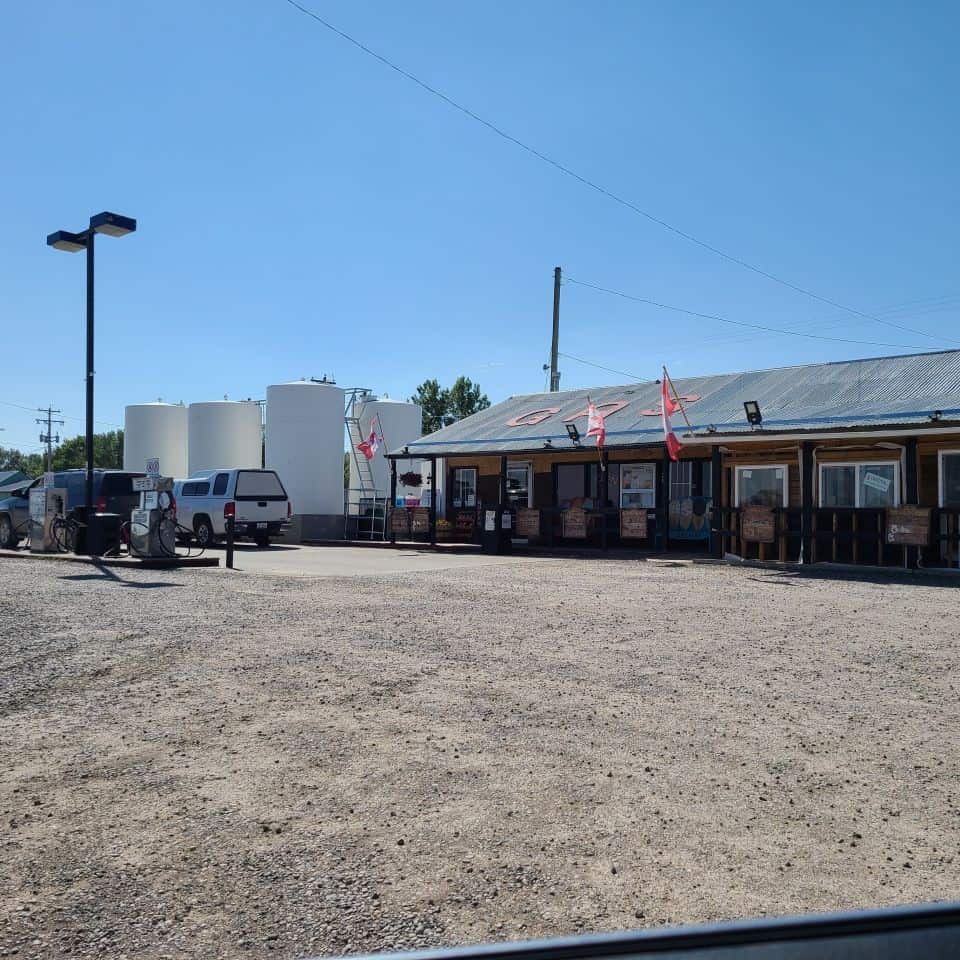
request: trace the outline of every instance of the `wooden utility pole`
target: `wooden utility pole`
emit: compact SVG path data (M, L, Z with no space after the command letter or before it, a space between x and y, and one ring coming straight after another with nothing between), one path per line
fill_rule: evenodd
M40 442L46 444L47 448L47 471L52 471L52 446L53 442L59 443L60 439L59 434L54 435L52 431L53 424L64 425L64 420L55 420L52 418L54 413L61 413L61 411L48 406L48 408L38 408L38 412L45 414L45 418L37 418L36 422L42 426L46 425L46 432L40 434Z
M553 323L550 368L550 392L559 392L560 374L558 368L559 331L560 311L561 267L557 266L554 272Z

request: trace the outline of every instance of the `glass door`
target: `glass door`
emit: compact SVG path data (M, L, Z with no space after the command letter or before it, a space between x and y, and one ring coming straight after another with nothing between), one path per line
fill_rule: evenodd
M532 484L531 480L532 466L529 462L507 462L507 496L509 504L515 508L526 508L532 505Z

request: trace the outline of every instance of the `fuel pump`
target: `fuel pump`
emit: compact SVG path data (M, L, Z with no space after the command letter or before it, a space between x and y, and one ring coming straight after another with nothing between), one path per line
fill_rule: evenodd
M129 546L131 555L147 558L175 557L176 553L176 507L173 495L173 477L144 477L133 480L134 490L140 492L140 506L131 513L129 532Z
M32 553L47 553L60 552L62 545L57 541L56 530L57 521L63 518L67 501L67 490L62 488L39 486L31 488L29 500L30 526L30 549Z

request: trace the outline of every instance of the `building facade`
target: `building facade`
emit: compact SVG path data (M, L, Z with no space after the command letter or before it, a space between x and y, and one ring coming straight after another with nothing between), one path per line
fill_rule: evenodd
M788 562L957 567L960 545L960 350L676 380L684 415L674 414L674 425L682 446L677 462L667 457L661 429L658 383L517 396L388 454L394 464L412 455L431 462L444 491L408 528L425 539L478 539L488 511L509 509L508 522L516 542L545 547L571 545L690 552ZM590 400L605 416L606 440L602 449L583 437ZM757 411L750 423L744 404Z

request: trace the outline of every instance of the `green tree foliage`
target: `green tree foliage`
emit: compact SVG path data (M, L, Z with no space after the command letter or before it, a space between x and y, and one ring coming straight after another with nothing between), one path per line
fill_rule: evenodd
M0 447L0 470L4 471L13 470L18 470L32 477L38 476L44 470L45 458L40 453L32 453L28 454L14 448L6 448Z
M409 400L421 406L423 413L423 431L429 434L490 406L490 402L479 386L466 377L460 375L450 389L441 387L437 379L426 379Z
M98 468L111 469L121 469L123 465L123 430L118 430L94 435L94 466ZM62 470L86 467L84 436L78 436L65 441L53 451L53 470Z

